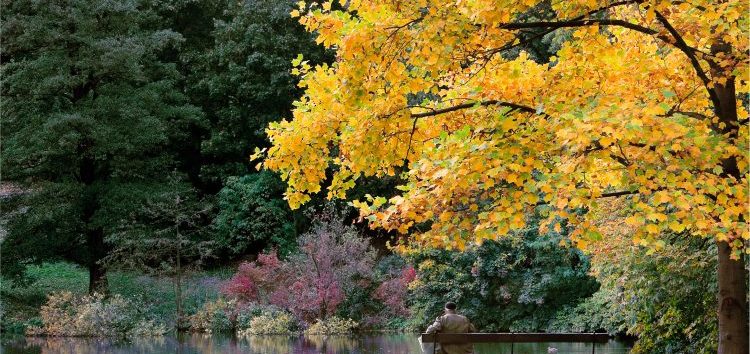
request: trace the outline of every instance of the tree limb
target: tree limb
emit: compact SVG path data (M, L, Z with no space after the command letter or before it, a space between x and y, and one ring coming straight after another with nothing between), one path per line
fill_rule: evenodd
M695 54L687 44L679 33L660 12L655 11L656 18L665 28L671 35L675 41L673 45L682 51L687 56L698 76L704 84L705 87L716 110L720 105L719 98L715 90L710 85L711 81L701 66Z
M507 107L524 112L531 113L536 113L535 109L527 106L513 103L494 100L488 100L479 102L467 103L440 109L435 109L430 112L418 113L412 113L411 118L420 118L434 116L459 110L466 109L478 106L494 106L492 105Z

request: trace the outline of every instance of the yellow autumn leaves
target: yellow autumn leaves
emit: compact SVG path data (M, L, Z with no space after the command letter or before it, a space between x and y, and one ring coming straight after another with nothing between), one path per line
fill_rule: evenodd
M548 217L546 225L558 230L561 219L569 220L572 240L582 247L608 234L594 219L604 198L620 199L624 218L636 243L658 247L663 233L681 233L729 241L738 251L748 237L748 144L747 111L737 99L738 121L731 128L716 116L709 89L734 80L738 96L748 93L747 5L742 1L677 3L668 1L618 2L589 0L554 2L555 21L592 19L568 28L538 27L535 31L568 31L569 35L549 63L541 63L522 51L518 56L503 57L501 51L519 45L519 30L536 20L522 20L525 12L542 4L527 0L498 3L490 0L424 1L348 1L337 5L300 3L293 15L325 45L337 49L337 60L332 66L304 67L301 59L295 62L305 94L295 105L294 120L272 124L267 131L273 145L262 165L279 172L288 184L287 199L296 208L320 190L329 168L334 172L327 196L342 199L361 177L392 175L402 170L405 181L399 195L389 200L378 198L353 202L374 226L400 231L417 244L458 249L524 227L526 214L537 208ZM622 22L613 25L595 23L604 17ZM717 51L715 44L720 41L730 50ZM727 162L739 171L726 173ZM707 72L706 82L696 71Z

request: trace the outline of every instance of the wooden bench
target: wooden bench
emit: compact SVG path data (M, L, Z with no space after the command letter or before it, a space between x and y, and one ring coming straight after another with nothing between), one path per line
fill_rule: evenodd
M513 343L529 343L552 342L585 343L592 343L592 353L595 353L595 343L607 343L610 338L608 334L604 333L439 333L431 334L423 333L421 336L422 342L427 343L459 344L472 343L511 343L511 354L513 353Z

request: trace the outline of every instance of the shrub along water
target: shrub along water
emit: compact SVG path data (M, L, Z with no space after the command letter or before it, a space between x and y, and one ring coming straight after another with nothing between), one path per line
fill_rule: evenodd
M293 314L299 322L310 325L319 320L325 320L335 315L345 318L353 317L355 311L362 315L352 298L374 300L372 292L377 288L375 276L376 254L367 239L358 234L353 227L344 225L340 218L331 211L327 211L320 215L311 230L299 238L297 253L291 254L286 260L280 260L274 252L261 254L255 262L241 264L235 276L223 286L223 292L227 297L237 301L239 306L252 302L264 305L272 305L289 312ZM375 315L374 311L382 309L381 305L366 315Z
M295 333L298 326L297 322L291 314L283 312L272 314L262 314L258 316L252 317L245 329L240 329L238 332L239 335L252 335L275 334L290 334Z
M83 297L86 293L88 282L87 270L73 264L61 262L27 266L26 272L28 283L21 283L10 281L6 278L0 279L0 328L3 333L24 333L27 327L32 326L41 327L40 309L48 300L49 295L68 291L78 297ZM109 274L109 289L111 294L116 294L137 305L140 312L148 315L149 318L157 319L168 328L173 328L176 321L175 292L173 283L170 278L141 275L132 272L112 271ZM229 276L224 270L218 269L213 271L195 272L187 275L184 281L186 285L183 294L186 313L195 313L204 303L212 301L219 297L219 284Z
M305 331L306 334L318 335L345 334L350 333L359 326L356 322L350 319L344 319L334 316L324 320L319 319L307 329Z
M70 292L61 292L50 295L46 304L41 307L40 313L42 325L38 327L34 326L27 329L26 335L68 336L89 336L93 337L106 336L162 336L166 331L164 324L158 323L147 314L141 311L139 305L116 294L107 298L100 294L77 296Z

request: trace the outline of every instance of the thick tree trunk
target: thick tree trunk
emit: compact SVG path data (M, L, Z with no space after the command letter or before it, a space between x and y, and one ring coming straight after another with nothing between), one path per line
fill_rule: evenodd
M102 294L108 294L108 281L105 270L103 266L95 263L89 265L89 286L88 290L89 294L97 293Z
M89 230L87 237L87 244L89 251L89 259L88 263L89 277L89 286L88 291L91 295L93 293L108 294L108 280L106 274L106 270L102 262L103 259L106 255L106 250L104 242L103 232L100 228L95 230Z
M719 341L718 354L750 354L749 344L750 331L748 311L747 272L743 260L731 260L731 246L726 242L717 242L718 250L718 309ZM737 111L737 102L735 82L735 77L719 66L713 65L711 69L711 77L716 78L723 77L727 79L724 83L716 82L713 88L713 97L714 109L721 125L713 125L715 132L724 136L736 147L739 137L739 123ZM745 188L741 184L742 173L739 168L735 156L722 161L722 177L734 179L740 188ZM721 41L711 46L712 53L732 53L732 48L726 43Z
M719 343L718 354L748 354L750 342L748 336L750 329L748 323L747 290L747 273L743 261L730 259L731 247L725 242L718 242L718 282L719 288L718 301L719 307L718 311L719 321Z

